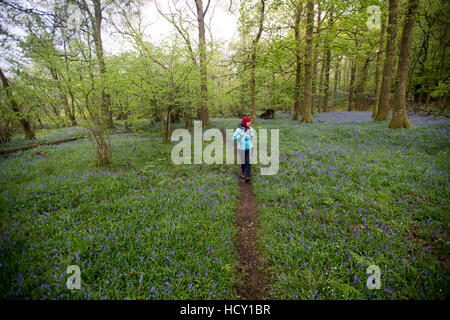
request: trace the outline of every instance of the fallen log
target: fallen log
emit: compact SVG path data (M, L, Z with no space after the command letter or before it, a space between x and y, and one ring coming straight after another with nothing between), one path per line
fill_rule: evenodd
M433 116L438 116L449 118L450 116L450 115L444 113L444 110L440 110L439 108L433 110L432 108L425 108L418 105L413 105L407 110L416 113L422 112L423 113L424 113L428 116L432 115Z
M88 136L84 135L86 136L80 136L69 138L58 140L50 141L39 143L33 144L17 147L5 149L0 149L0 154L5 155L19 151L23 151L25 150L34 148L39 147L39 148L45 145L50 145L63 143L77 140L82 139L88 138ZM120 131L118 132L113 132L108 134L117 134L130 133L126 131Z

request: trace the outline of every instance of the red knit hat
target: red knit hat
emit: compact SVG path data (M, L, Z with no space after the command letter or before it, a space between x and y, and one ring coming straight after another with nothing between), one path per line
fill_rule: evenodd
M242 118L242 124L245 128L244 132L246 132L246 131L249 127L248 128L247 123L251 121L250 117L246 116Z

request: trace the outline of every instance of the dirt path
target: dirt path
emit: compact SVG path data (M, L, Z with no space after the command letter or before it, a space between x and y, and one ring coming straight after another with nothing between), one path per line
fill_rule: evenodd
M266 291L267 282L264 265L260 254L260 250L256 243L259 227L256 221L259 215L258 204L251 183L247 183L241 176L240 164L238 164L237 173L238 184L240 189L240 195L238 201L238 210L236 216L236 225L239 230L237 234L235 245L239 256L235 268L239 278L234 287L239 299L248 300L256 300L267 299L267 289ZM235 145L236 152L236 145L231 141L226 141L224 130L222 129L224 139L227 144L231 143ZM252 179L255 175L255 170L252 170Z

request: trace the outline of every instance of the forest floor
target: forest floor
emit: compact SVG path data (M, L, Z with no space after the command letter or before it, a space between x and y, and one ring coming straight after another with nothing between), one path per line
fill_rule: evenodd
M407 130L388 130L387 121L374 123L367 112L315 114L309 125L289 120L289 114L278 114L275 120L260 121L254 128L280 129L280 169L275 176L259 175L260 164L252 165L252 184L240 186L237 165L173 165L170 155L174 143L164 143L159 139L160 130L142 122L142 132L111 136L113 147L112 164L104 168L96 167L95 154L90 141L86 139L42 147L40 155L30 150L20 151L0 160L0 297L8 299L243 299L238 291L243 275L236 266L246 259L239 256L239 245L247 240L251 246L260 250L256 257L264 268L265 292L253 296L271 299L444 299L450 295L450 250L448 232L450 228L450 161L450 121L432 117L409 117L413 127ZM38 139L67 138L82 133L78 127L37 132ZM78 265L81 270L81 290L68 290L66 269L69 265ZM366 270L372 264L381 269L381 290L368 290ZM254 210L246 222L239 200L245 195ZM235 128L239 119L216 120L209 127ZM239 240L240 221L256 227L250 235ZM8 147L22 145L15 139ZM251 185L252 193L241 189Z

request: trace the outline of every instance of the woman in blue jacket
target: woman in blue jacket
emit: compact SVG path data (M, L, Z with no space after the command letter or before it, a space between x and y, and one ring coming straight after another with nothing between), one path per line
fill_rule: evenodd
M233 141L238 142L238 146L237 146L241 159L244 159L243 163L241 164L242 178L246 180L247 183L250 179L251 168L250 165L250 153L253 147L253 140L255 136L255 132L253 128L250 127L251 121L249 117L245 116L242 120L242 126L237 128L233 136Z

